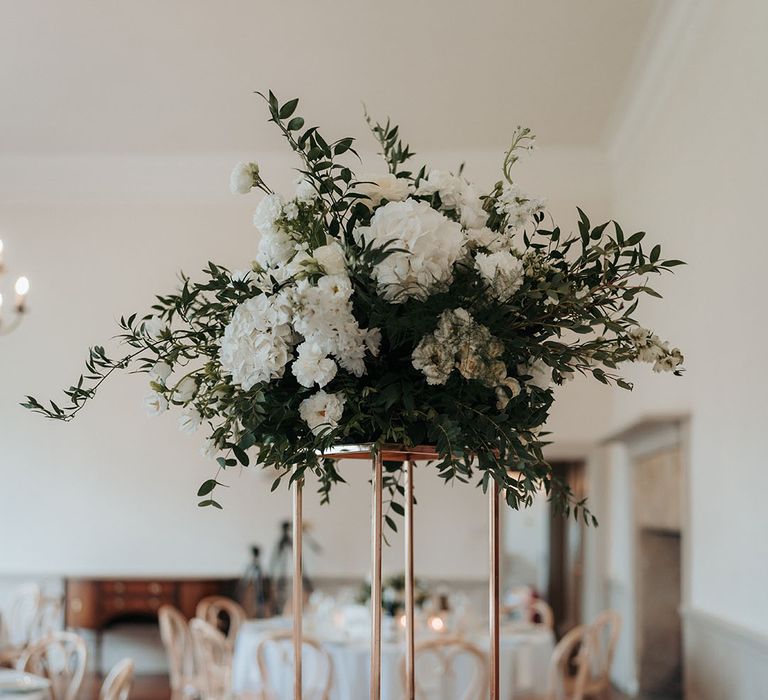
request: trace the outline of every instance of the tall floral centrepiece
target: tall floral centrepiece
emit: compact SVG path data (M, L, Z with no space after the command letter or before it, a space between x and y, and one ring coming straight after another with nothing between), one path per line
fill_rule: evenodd
M126 356L111 359L102 347L91 348L86 374L67 390L68 405L44 404L29 396L24 406L55 419L68 420L78 413L112 371L132 369L151 375L148 411L158 415L172 407L181 409L180 426L184 432L207 430L205 450L219 463L216 473L199 488L200 505L220 507L213 493L225 480L225 470L255 460L284 477L301 478L308 469L318 475L324 500L341 477L322 453L338 443L362 442L435 445L441 457L436 466L444 480L494 479L513 508L528 504L542 487L559 509L590 515L554 477L543 456L542 428L554 399L553 389L580 373L630 390L617 371L621 362L648 361L656 372L682 373L682 354L636 322L634 315L642 295L660 296L646 283L649 276L669 270L682 262L662 259L660 245L643 249L643 232L626 236L615 221L593 227L580 209L577 234L567 236L547 215L544 202L521 191L511 177L515 162L534 147L535 137L526 127L515 130L501 167L502 179L484 194L461 174L408 166L415 156L394 125L368 121L389 172L354 173L356 154L351 137L329 142L296 114L298 99L281 104L271 92L266 98L271 118L303 163L294 193L289 197L273 192L256 162L238 163L231 176L231 190L237 194L263 193L253 218L260 235L255 262L237 272L209 262L202 283L185 277L177 293L159 296L150 313L121 318L121 339L131 350ZM399 513L400 465L388 465L385 481L395 511Z

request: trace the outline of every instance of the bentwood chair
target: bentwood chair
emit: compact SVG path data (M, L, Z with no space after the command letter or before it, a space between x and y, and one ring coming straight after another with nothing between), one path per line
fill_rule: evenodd
M458 637L442 637L419 642L415 648L415 695L417 700L485 700L488 694L488 669L487 654L474 645ZM469 672L466 679L458 677L457 668L459 664L468 665ZM404 657L401 663L401 677L404 689L406 686L406 666Z
M590 663L590 627L582 625L570 630L557 644L550 659L546 700L583 700Z
M85 641L77 634L70 632L57 632L29 646L18 660L17 669L47 678L51 683L52 700L76 700L84 677L87 660L87 651Z
M315 638L304 636L302 650L302 690L303 700L329 700L334 676L333 661L328 651ZM280 661L279 669L293 677L294 659L292 635L291 631L276 631L260 640L256 650L256 659L259 670L261 685L257 700L278 700L282 697L275 686L275 679L270 672L271 668L267 658L270 653L278 654Z
M544 627L551 630L554 628L554 615L551 607L545 601L538 599L531 599L531 600L504 607L501 612L503 617L517 614L524 621L538 627Z
M194 653L195 663L198 670L202 700L229 700L232 696L231 686L232 664L232 654L225 637L220 631L202 619L195 618L189 622Z
M133 682L134 668L134 662L130 659L126 658L119 662L112 668L102 684L99 695L99 700L128 700Z
M585 696L591 698L596 698L604 696L610 688L610 673L621 628L621 616L616 610L606 610L596 617L591 626L591 653L590 672L586 681Z
M229 647L232 651L239 631L246 618L245 610L238 603L231 599L223 596L208 596L199 602L196 609L196 617L205 621L224 634Z
M158 612L159 624L161 637L166 653L168 664L171 689L174 698L193 697L200 695L200 679L196 672L192 640L188 623L184 615L172 605L163 605Z
M35 584L25 584L16 589L11 601L7 618L4 628L4 640L7 645L0 652L0 666L15 666L29 644L33 640L35 624L40 606L41 594L39 586Z

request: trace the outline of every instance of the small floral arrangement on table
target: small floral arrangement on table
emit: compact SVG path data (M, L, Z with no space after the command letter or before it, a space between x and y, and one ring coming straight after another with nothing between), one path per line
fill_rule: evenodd
M405 609L405 588L406 578L404 573L399 573L382 580L382 607L386 614L393 617ZM414 603L417 608L422 608L430 597L430 590L422 580L414 579ZM361 587L357 597L357 602L362 605L368 604L371 596L371 583L365 582Z
M352 170L357 156L352 137L330 141L296 114L298 99L280 104L272 92L265 96L271 119L302 162L295 192L287 198L272 191L256 162L239 163L230 176L234 193L262 192L253 220L260 234L254 262L235 272L209 261L199 283L183 275L179 291L158 297L149 314L122 317L120 339L131 351L114 359L100 346L91 348L86 373L66 391L67 405L27 398L25 406L52 419L72 420L114 371L130 369L150 375L149 412L160 415L171 407L181 409L180 426L184 432L207 431L205 452L216 458L218 471L199 488L200 506L221 507L213 492L224 483L226 470L255 461L278 471L274 489L284 477L302 479L308 470L318 475L323 501L342 476L322 453L338 443L434 444L441 458L434 463L443 480L469 481L478 474L484 489L493 479L512 508L525 507L542 488L560 511L594 519L553 474L543 455L544 425L555 396L553 389L578 373L631 390L617 369L623 362L649 362L657 372L682 373L683 355L634 320L641 296L658 296L647 279L683 263L662 258L660 245L643 248L644 232L626 235L616 221L594 226L580 209L577 234L568 235L547 216L544 202L523 192L512 178L513 165L535 146L531 130L517 127L502 163L500 180L484 194L462 174L409 166L415 156L394 125L366 120L379 144L387 172L358 174ZM401 464L386 464L385 483L392 511L402 513Z

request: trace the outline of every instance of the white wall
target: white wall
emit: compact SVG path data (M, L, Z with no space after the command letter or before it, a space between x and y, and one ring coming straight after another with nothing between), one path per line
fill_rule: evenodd
M250 543L272 544L279 521L291 513L287 491L268 494L271 478L252 469L228 476L232 488L221 495L224 512L196 508L196 487L213 473L211 463L199 456L199 439L177 433L174 417L146 418L141 405L147 380L142 376L120 376L105 386L99 398L71 424L50 423L17 407L25 394L53 397L79 374L87 345L106 342L116 331L115 318L148 307L155 293L173 289L178 269L193 273L211 259L236 268L246 265L254 254L257 239L249 219L257 198L230 196L227 191L228 170L235 160L252 154L192 155L162 158L134 155L13 158L0 159L0 229L10 270L28 273L33 285L29 315L21 329L0 341L0 472L3 494L0 504L0 574L233 574L245 564ZM418 473L417 544L422 575L449 578L484 577L487 566L486 537L485 502L477 488L439 488L436 477ZM318 574L365 576L369 554L367 473L364 465L347 465L343 470L351 485L337 489L330 508L319 508L310 497L305 510L325 551L309 565ZM574 220L575 203L582 203L599 218L608 212L605 160L589 150L542 151L520 168L521 186L550 198L563 223ZM565 391L551 421L561 456L579 456L608 418L608 392L576 382ZM485 184L494 181L501 154L464 154L469 172ZM290 186L292 164L280 155L260 155L265 176L278 187ZM402 569L399 546L387 551L386 568L393 572ZM445 153L429 160L443 167L455 166L462 157Z
M666 244L666 255L687 260L691 264L658 286L669 298L652 304L642 318L685 351L688 372L683 380L649 376L641 367L635 374L641 379L632 395L615 396L614 427L625 427L645 415L683 410L691 413L690 460L691 548L690 605L695 609L764 635L768 634L768 544L768 516L764 496L768 488L765 396L768 385L764 368L768 335L762 301L768 245L764 220L765 189L768 182L768 94L765 71L768 60L768 6L758 0L734 2L679 2L673 16L676 21L661 38L618 136L614 162L614 215L631 228L642 228Z

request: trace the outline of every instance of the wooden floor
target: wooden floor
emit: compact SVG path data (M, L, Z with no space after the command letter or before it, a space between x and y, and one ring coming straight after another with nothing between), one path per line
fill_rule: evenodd
M171 695L167 677L154 675L139 675L135 678L131 700L170 700ZM100 679L90 675L86 680L80 700L97 700L100 683ZM630 700L629 696L614 690L611 696L604 700ZM662 698L653 697L645 700L666 700ZM644 700L641 696L632 700Z

